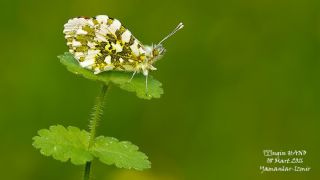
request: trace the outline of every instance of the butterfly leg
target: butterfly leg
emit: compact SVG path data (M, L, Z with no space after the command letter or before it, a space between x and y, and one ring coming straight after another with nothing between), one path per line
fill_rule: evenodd
M134 71L134 72L128 82L131 82L137 71Z

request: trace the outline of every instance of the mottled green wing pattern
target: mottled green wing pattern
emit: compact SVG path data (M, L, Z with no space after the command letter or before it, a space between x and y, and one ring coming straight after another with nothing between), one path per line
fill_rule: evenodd
M69 52L73 54L82 67L92 70L96 74L105 71L113 70L122 71L139 71L139 66L146 57L146 52L144 47L131 33L131 32L122 25L119 20L111 18L105 15L101 15L91 18L81 17L70 19L64 26L64 32L68 47L69 47Z

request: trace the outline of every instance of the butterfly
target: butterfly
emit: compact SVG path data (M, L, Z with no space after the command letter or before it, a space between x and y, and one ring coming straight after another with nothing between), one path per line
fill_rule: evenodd
M157 61L163 56L166 51L162 44L168 38L184 27L183 23L179 23L175 29L158 43L150 46L142 44L139 40L134 37L130 31L123 26L119 20L109 17L106 15L100 15L93 17L78 17L70 19L68 21L64 26L63 32L67 41L67 46L69 47L69 51L79 63L81 67L91 70L95 75L105 71L120 71L133 72L131 79L129 80L130 82L136 73L142 73L146 78L146 92L147 90L147 83L149 71L157 70L153 65Z

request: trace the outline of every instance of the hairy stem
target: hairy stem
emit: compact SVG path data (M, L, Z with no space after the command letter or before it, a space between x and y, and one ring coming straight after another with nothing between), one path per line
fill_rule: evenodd
M90 124L89 122L90 134L89 144L88 148L90 149L93 144L94 144L96 133L96 129L98 125L99 120L100 120L103 113L105 98L107 93L108 87L107 85L103 84L102 88L100 93L96 99L95 104L93 108L93 111L91 115ZM90 160L89 162L86 163L85 168L84 176L84 180L90 180L90 176L91 164L92 164Z

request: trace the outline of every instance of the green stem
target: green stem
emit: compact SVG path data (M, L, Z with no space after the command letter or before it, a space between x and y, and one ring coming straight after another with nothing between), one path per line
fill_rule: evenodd
M90 173L91 165L91 161L87 162L86 162L85 166L84 179L85 180L89 180L90 178Z
M99 120L100 120L103 113L104 104L106 95L107 94L108 86L104 84L103 85L101 91L96 100L91 117L89 126L90 130L90 136L88 149L90 149L94 143L96 134L96 129L98 125ZM84 180L90 180L90 174L91 166L92 162L90 161L86 163L85 168L84 176Z

